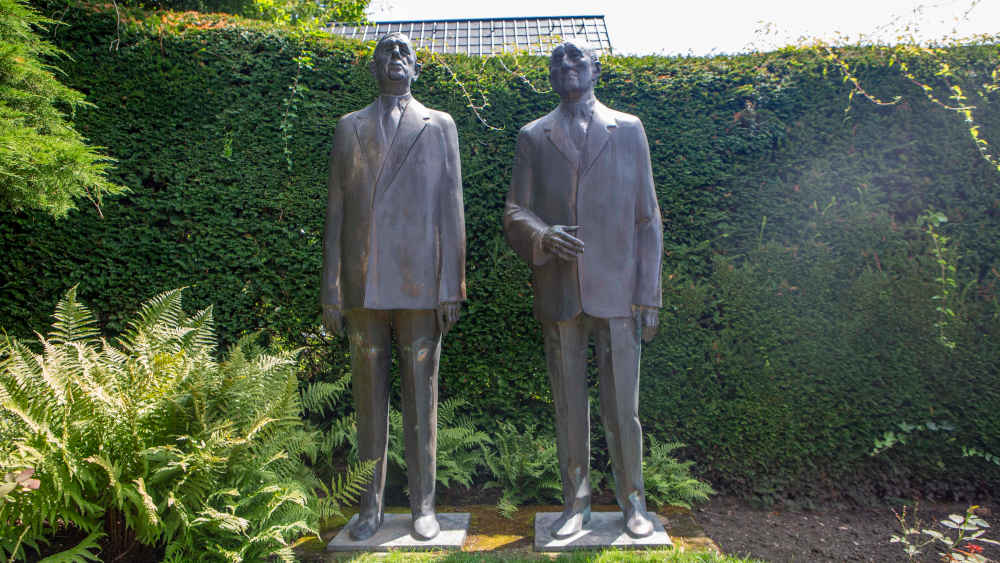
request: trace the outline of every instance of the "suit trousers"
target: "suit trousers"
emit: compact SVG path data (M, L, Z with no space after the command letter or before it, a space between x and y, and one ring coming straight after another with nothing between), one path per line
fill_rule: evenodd
M632 317L598 318L582 313L571 319L560 322L543 322L544 342L549 375L556 411L557 440L565 507L578 511L590 506L589 466L590 462L590 421L587 382L587 355L590 338L594 338L599 376L600 411L612 464L618 505L628 514L634 509L645 511L645 498L642 471L642 432L638 415L639 364L641 341L635 321Z
M433 512L436 474L438 372L441 336L434 310L386 310L356 309L346 312L351 353L352 387L357 415L358 453L361 460L377 459L373 481L361 495L360 510L362 517L383 512L387 446L391 355L391 333L395 331L398 349L402 394L404 437L411 511L416 516Z

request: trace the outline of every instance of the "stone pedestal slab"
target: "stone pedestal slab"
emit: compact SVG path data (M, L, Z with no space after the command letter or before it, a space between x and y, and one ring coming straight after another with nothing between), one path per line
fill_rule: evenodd
M671 540L658 516L650 512L655 531L650 535L639 539L633 538L625 532L623 516L621 512L593 512L589 523L578 533L565 539L557 539L551 536L550 529L561 513L555 512L539 513L535 514L534 527L534 551L551 552L612 547L623 549L640 549L661 548L673 546Z
M382 526L376 534L364 541L356 541L350 538L348 531L359 516L353 516L349 522L328 544L326 550L338 552L363 551L422 550L456 550L460 549L466 537L470 519L470 513L438 513L437 516L441 529L437 536L429 540L420 540L411 535L410 526L412 518L410 514L395 514L385 513Z

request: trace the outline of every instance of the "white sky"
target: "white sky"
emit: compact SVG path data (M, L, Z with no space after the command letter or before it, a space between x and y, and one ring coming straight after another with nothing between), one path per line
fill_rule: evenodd
M681 0L401 0L372 0L368 16L375 21L470 18L587 15L604 15L615 54L704 55L774 49L797 42L802 38L820 38L833 42L839 35L853 41L861 39L895 43L897 36L915 34L917 39L924 40L1000 33L1000 0Z

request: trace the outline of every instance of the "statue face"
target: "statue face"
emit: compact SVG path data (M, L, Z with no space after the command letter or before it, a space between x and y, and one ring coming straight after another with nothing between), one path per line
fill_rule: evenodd
M388 93L402 93L409 90L410 84L415 80L419 73L420 66L416 61L416 56L408 37L402 34L392 34L382 39L376 47L370 68L379 85L380 91Z
M550 82L554 90L562 97L575 98L592 89L599 75L599 70L592 61L590 49L584 46L571 41L558 46L554 49L550 59Z

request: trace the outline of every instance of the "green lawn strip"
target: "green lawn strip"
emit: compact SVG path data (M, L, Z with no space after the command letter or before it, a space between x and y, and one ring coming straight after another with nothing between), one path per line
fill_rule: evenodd
M760 561L756 559L746 559L721 555L710 552L690 552L671 549L642 551L624 551L616 549L609 549L598 551L578 551L559 555L554 561L569 563L646 562L691 563L748 563ZM451 563L477 562L481 561L494 562L534 562L553 559L548 554L515 554L426 552L428 553L408 552L395 552L387 554L370 554L356 555L341 561L358 562L370 562L441 561Z

